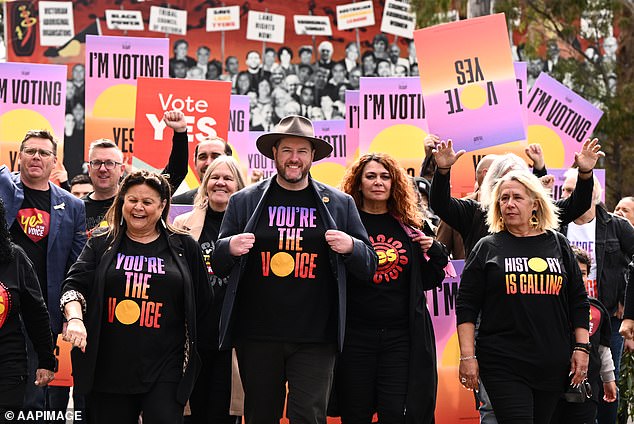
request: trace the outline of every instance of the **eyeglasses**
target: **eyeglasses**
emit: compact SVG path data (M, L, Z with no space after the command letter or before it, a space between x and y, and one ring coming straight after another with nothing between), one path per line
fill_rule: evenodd
M39 154L41 158L48 158L52 156L54 156L54 152L53 152L49 150L37 148L28 147L21 150L26 155L32 157L36 155L34 154Z
M115 166L121 165L121 163L119 162L114 161L110 160L103 161L99 160L93 160L89 162L89 163L91 167L96 169L100 169L103 164L107 170L111 170L115 168Z

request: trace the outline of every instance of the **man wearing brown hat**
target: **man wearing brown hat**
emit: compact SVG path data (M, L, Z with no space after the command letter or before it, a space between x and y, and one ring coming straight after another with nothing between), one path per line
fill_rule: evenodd
M291 422L325 423L327 403L331 386L336 352L343 345L346 305L346 273L369 282L377 266L377 260L352 198L336 189L313 180L309 173L312 162L328 157L333 149L328 143L315 137L312 122L304 117L294 115L283 118L271 133L263 135L257 140L257 148L265 156L275 161L277 172L275 176L237 192L230 198L212 259L214 270L219 277L230 277L220 320L220 348L235 347L245 394L245 417L248 424L278 422L282 415L288 381L288 398L287 415Z

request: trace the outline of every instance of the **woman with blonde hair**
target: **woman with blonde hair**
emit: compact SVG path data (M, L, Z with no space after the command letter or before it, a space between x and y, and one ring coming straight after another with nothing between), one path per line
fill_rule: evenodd
M190 398L190 404L193 423L206 423L210 422L231 424L235 423L236 417L229 414L232 383L231 377L232 363L230 350L219 351L218 346L219 341L218 332L220 312L226 289L226 279L222 279L214 274L210 260L229 199L236 192L246 186L238 162L231 156L220 156L209 165L203 177L194 201L193 211L177 216L174 221L174 227L187 231L201 246L208 273L214 293L214 303L202 320L199 330L201 338L198 348L202 361L201 372Z
M379 421L387 423L432 423L434 418L437 381L435 339L424 291L433 289L442 282L448 258L444 246L423 233L423 215L418 206L416 194L408 176L396 161L386 154L375 153L362 156L347 170L341 188L353 197L363 223L379 259L378 267L372 279L363 281L353 278L348 282L346 336L336 375L338 400L343 424L362 422L370 423L374 412L378 413Z
M467 389L478 390L478 377L482 381L489 395L499 423L549 423L560 396L568 384L579 385L587 376L589 353L588 314L589 306L582 277L574 255L564 236L552 230L558 227L557 210L538 178L525 170L514 170L497 180L487 205L487 223L492 234L479 241L466 261L459 290L456 310L460 351L459 379ZM474 327L479 315L480 321L477 338ZM576 341L571 344L571 333Z

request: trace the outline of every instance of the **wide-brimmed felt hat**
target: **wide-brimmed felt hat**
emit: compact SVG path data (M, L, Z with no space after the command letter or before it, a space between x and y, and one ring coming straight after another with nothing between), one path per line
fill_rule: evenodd
M331 145L322 139L316 138L312 122L308 119L302 116L296 115L290 115L283 118L274 128L272 132L262 135L257 139L256 144L258 151L270 159L274 159L272 148L278 140L284 137L298 137L303 138L311 143L315 151L313 161L318 161L329 156L334 148Z

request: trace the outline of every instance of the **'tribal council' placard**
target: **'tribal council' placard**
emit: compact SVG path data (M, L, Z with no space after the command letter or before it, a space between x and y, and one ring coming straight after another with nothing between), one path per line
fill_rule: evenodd
M85 155L87 156L90 142L100 138L111 138L122 151L127 161L131 160L133 149L137 77L151 77L162 78L168 76L168 61L169 39L165 38L122 37L108 36L88 36L86 40L86 127L85 138L86 142Z
M455 149L474 150L489 146L525 139L525 132L516 84L516 79L504 13L444 24L415 31L414 36L421 75L420 79L425 100L429 130L444 139L453 139Z
M196 145L207 138L219 136L226 141L228 132L231 83L226 81L189 80L161 78L139 78L138 87L135 126L135 133L138 140L135 147L135 166L141 167L145 165L158 169L164 166L171 151L172 132L162 120L164 112L178 109L184 113L187 124L188 141L190 146L189 151L193 152ZM193 155L189 155L190 169L194 169Z

